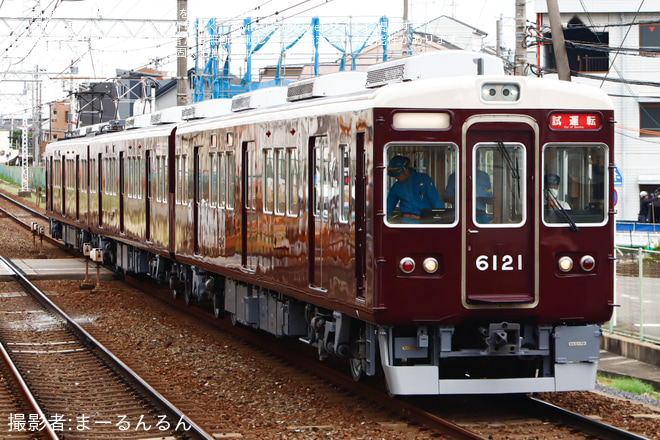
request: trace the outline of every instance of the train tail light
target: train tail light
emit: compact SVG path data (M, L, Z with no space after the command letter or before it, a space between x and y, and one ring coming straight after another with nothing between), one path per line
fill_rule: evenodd
M415 268L415 263L413 259L409 257L403 257L399 263L399 267L401 271L407 274L409 274L413 272Z
M574 264L572 258L568 257L569 256L564 256L559 259L558 264L559 269L563 272L568 272L572 269Z
M581 268L585 271L588 272L592 271L595 267L595 259L591 256L590 255L586 255L581 258L580 263Z

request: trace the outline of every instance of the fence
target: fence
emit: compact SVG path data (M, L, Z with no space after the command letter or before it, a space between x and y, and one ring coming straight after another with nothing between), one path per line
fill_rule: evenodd
M610 322L603 327L611 333L615 333L654 343L660 343L660 279L660 252L647 249L617 246L616 249L617 255L615 285L615 303L620 306L614 309L614 314Z
M18 166L0 165L0 179L7 181L20 187L22 180L22 168ZM45 174L45 167L31 166L28 169L29 175L28 186L31 188L36 188L38 187L45 188L46 183Z

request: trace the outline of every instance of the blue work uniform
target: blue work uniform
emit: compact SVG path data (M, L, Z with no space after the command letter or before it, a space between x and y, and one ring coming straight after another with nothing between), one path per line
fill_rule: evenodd
M486 204L484 198L492 198L493 194L490 179L487 173L481 170L477 170L476 185L476 204L474 208L476 211L476 223L487 224L491 221L490 220L486 213ZM453 173L449 176L444 195L447 196L455 197L455 174Z
M422 209L435 208L443 208L443 204L432 179L427 175L410 169L410 175L404 182L396 181L388 193L387 200L387 216L390 217L398 203L403 216L403 223L419 223Z

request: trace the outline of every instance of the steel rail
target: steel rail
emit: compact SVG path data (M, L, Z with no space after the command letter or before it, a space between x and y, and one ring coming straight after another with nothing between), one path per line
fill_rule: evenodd
M569 422L571 426L576 427L582 431L590 434L601 440L648 440L647 438L619 428L606 424L585 416L567 410L552 404L530 396L528 402L529 406L525 407L529 412L547 417L551 417L556 419Z
M38 217L42 219L43 220L49 221L50 219L44 214L35 210L34 209L22 204L16 200L1 192L0 193L0 197L29 212L36 217Z
M27 403L33 412L31 414L38 414L40 420L44 425L43 430L40 430L40 432L47 435L48 439L53 440L59 440L59 438L52 427L43 411L34 397L22 376L11 359L3 344L0 342L0 353L6 366L19 386L19 391L22 396L22 400Z
M56 305L52 301L27 279L20 269L10 261L0 255L0 264L3 263L14 272L17 282L34 298L47 309L57 315L64 320L71 331L92 350L105 360L112 369L128 379L131 385L142 394L148 400L154 401L166 411L169 420L178 420L191 427L185 432L185 436L206 440L213 440L213 438L184 414L115 356Z

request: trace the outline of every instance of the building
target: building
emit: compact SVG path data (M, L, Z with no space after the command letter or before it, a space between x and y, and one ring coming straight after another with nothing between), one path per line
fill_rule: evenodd
M48 130L44 137L46 143L56 139L64 138L67 131L70 120L70 102L60 101L62 102L53 102L49 104L49 111Z
M379 40L367 45L357 54L347 53L343 60L344 70L366 71L370 66L386 60L390 61L408 56L443 50L462 50L481 51L483 47L483 40L488 34L451 17L441 16L413 29L402 29L388 35L386 46ZM314 77L314 65L310 63L301 65L283 65L280 74L281 80L295 81ZM340 71L342 63L340 59L333 63L318 63L318 75L323 75ZM276 66L268 66L260 70L259 81L264 82L273 80L276 76Z
M616 125L615 163L617 168L614 197L617 220L636 220L639 209L639 193L643 190L650 193L660 190L660 80L657 73L660 68L660 0L647 0L643 2L626 2L611 0L559 0L558 4L567 45L567 51L573 81L590 84L605 90L614 102ZM542 36L550 37L546 0L536 0L534 5ZM554 57L551 44L537 45L540 67L551 70L555 68Z

